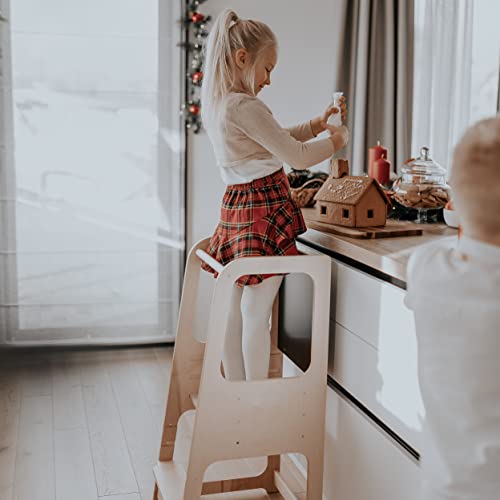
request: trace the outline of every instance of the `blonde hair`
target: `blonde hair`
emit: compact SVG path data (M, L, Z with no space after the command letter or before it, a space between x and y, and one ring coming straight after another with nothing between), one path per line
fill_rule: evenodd
M500 115L493 118L481 120L467 130L454 150L453 163L450 180L454 193L454 200L465 230L469 229L474 233L480 232L484 234L494 235L500 235Z
M260 54L269 48L273 47L277 49L277 40L271 29L264 23L257 21L240 19L234 10L226 9L216 19L206 42L204 72L201 94L202 116L205 120L217 113L219 105L224 97L233 90L241 90L255 96L254 89L256 63ZM242 76L242 81L237 81L236 77L237 73L234 61L234 52L239 49L246 49L250 56L251 62L250 68Z

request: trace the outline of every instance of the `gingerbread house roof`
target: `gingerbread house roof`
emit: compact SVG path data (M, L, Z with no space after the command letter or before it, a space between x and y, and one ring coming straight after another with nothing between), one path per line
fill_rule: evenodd
M350 205L356 205L372 185L376 187L386 204L390 204L389 200L378 182L372 178L363 176L345 176L341 178L329 177L315 196L315 201L320 201Z

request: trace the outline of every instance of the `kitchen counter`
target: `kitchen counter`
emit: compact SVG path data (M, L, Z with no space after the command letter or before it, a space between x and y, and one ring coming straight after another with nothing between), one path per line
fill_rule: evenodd
M423 230L423 235L375 239L356 239L311 229L299 237L298 249L305 254L325 254L331 258L331 294L327 399L325 441L326 471L324 491L326 498L340 500L418 500L421 476L419 460L424 441L423 430L425 414L419 386L417 340L413 313L405 306L406 270L409 257L417 247L440 239L457 237L457 230L443 224L413 225ZM292 274L285 277L280 294L280 311L278 345L284 354L287 376L298 376L307 371L311 357L310 343L313 294L312 282L306 275ZM306 222L312 217L312 209L303 209Z
M457 236L457 230L442 224L414 224L414 226L423 230L423 234L419 236L409 236L374 239L357 239L310 229L298 238L300 242L329 255L339 260L391 283L401 288L406 289L406 268L408 260L412 252L421 245L444 238ZM313 208L302 209L306 223L312 219L314 212Z

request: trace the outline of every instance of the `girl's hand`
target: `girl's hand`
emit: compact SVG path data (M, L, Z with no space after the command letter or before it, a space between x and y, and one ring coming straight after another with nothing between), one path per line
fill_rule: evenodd
M346 104L346 100L344 96L341 96L339 100L339 107L333 106L329 106L323 115L311 120L311 124L314 136L316 136L328 129L327 122L329 117L336 114L340 112L341 114L342 122L344 122L346 118L347 107Z
M325 112L322 118L322 122L326 123L331 115L336 114L340 111L341 115L342 123L344 123L346 119L347 108L345 96L341 96L339 99L339 107L334 106L330 106Z
M343 125L339 127L332 126L327 124L326 126L330 133L330 138L332 142L335 152L336 152L342 149L347 145L349 138L349 132L347 128Z

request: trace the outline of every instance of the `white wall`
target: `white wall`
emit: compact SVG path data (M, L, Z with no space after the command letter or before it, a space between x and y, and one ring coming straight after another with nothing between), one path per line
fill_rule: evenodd
M202 5L201 12L215 16L225 8L229 7L235 10L240 17L260 20L269 24L277 36L280 47L278 64L272 75L272 85L264 90L259 95L271 108L277 120L286 127L312 118L322 113L329 103L334 81L334 62L335 54L333 41L338 30L336 26L338 3L331 0L292 1L288 0L238 0L230 2L226 0L212 0ZM202 132L198 135L190 134L189 141L187 185L188 190L187 205L188 228L187 233L188 248L196 241L211 234L217 223L220 201L224 191L210 143L206 134Z

